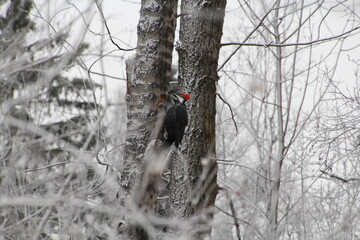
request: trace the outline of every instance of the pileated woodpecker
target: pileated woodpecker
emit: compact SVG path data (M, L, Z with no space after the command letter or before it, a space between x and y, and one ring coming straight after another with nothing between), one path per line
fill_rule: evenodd
M168 101L167 114L166 112L164 123L167 134L167 138L163 144L163 150L171 146L171 144L175 142L175 146L178 148L179 144L183 137L186 125L188 124L188 116L186 107L185 102L190 99L190 95L186 94L182 94L170 92L168 97Z

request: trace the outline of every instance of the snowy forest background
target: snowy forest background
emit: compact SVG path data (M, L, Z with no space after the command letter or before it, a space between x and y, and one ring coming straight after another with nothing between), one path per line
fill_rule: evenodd
M213 220L205 220L212 226L211 239L360 239L360 29L360 4L355 0L261 0L255 1L227 0L218 68L219 79L216 83L216 152L218 192L214 206L208 210L214 213ZM154 239L189 239L203 227L198 222L205 216L196 213L190 218L173 217L169 219L137 211L119 202L119 195L124 194L121 183L127 122L126 109L126 78L125 61L135 54L137 42L137 27L141 1L60 1L0 0L0 145L0 239L126 239L127 220L146 225L146 229ZM165 224L178 228L170 237L158 227ZM176 70L178 57L174 50L172 68ZM180 34L177 29L175 44ZM202 1L203 6L212 1Z

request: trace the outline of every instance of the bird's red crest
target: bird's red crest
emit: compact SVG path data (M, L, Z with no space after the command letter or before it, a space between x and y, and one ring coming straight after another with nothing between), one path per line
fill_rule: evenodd
M190 99L190 95L186 94L180 94L186 99L184 100L189 100Z

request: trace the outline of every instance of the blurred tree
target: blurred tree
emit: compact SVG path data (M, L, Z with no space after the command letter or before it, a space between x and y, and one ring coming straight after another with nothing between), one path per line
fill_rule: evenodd
M87 78L67 78L64 73L74 66L79 57L87 48L87 44L80 44L76 49L68 45L66 34L56 34L52 36L43 36L36 28L36 24L30 17L33 5L32 0L16 0L12 1L2 1L0 7L5 10L4 14L0 19L0 107L2 122L0 126L1 155L0 186L2 190L1 196L12 198L27 196L47 196L55 193L59 189L63 189L62 193L90 184L98 185L95 175L95 170L90 167L83 169L75 168L78 173L74 174L74 168L67 166L78 159L74 150L93 151L99 151L99 124L96 117L100 115L101 108L96 99L96 91L101 91L101 86ZM40 207L27 207L21 208L11 207L2 209L0 219L1 231L7 239L14 239L27 238L31 235L43 238L65 225L56 209ZM63 185L67 178L72 183L68 186ZM32 220L31 224L26 223L31 215ZM83 185L79 183L83 181L90 181ZM49 221L54 224L44 226ZM49 214L43 214L47 210Z

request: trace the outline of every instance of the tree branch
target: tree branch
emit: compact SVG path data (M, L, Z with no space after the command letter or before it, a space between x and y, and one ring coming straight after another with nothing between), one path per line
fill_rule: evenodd
M232 200L228 190L224 188L221 189L225 191L226 198L227 196L228 201L231 211L232 216L234 221L234 224L236 229L237 239L240 240L241 240L240 230L239 226L239 222L237 216L233 201Z
M347 183L351 181L360 181L360 178L349 178L347 179L339 176L332 173L329 173L323 170L320 170L320 172L324 174L330 176L328 177L334 178L341 181L345 183Z
M273 9L277 1L276 1L272 8L271 8L259 22L257 26L251 31L245 39L244 42L246 42L256 31L263 23L263 22ZM230 55L218 69L217 71L220 71L226 64L236 53L243 45L239 45L238 43L239 47L235 49L233 53L230 54ZM223 44L220 45L223 46Z
M220 94L216 93L216 94L229 108L231 114L232 120L233 120L236 131L238 134L238 128L236 122L234 118L234 114L231 107L229 103L224 100Z
M136 49L136 48L125 49L120 47L115 41L114 41L109 28L106 20L102 10L98 2L99 1L95 1L97 7L100 13L103 20L108 34L111 42L120 50L123 51L132 51Z
M227 46L236 46L236 45L240 47L243 46L253 46L266 47L264 48L271 47L281 47L300 46L305 46L320 43L337 39L343 37L343 36L347 37L349 36L345 36L359 29L360 29L360 27L356 27L354 28L341 34L331 37L315 40L307 42L299 43L283 43L285 44L273 43L247 43L246 42L238 43L234 42L224 43L221 44L222 47Z

